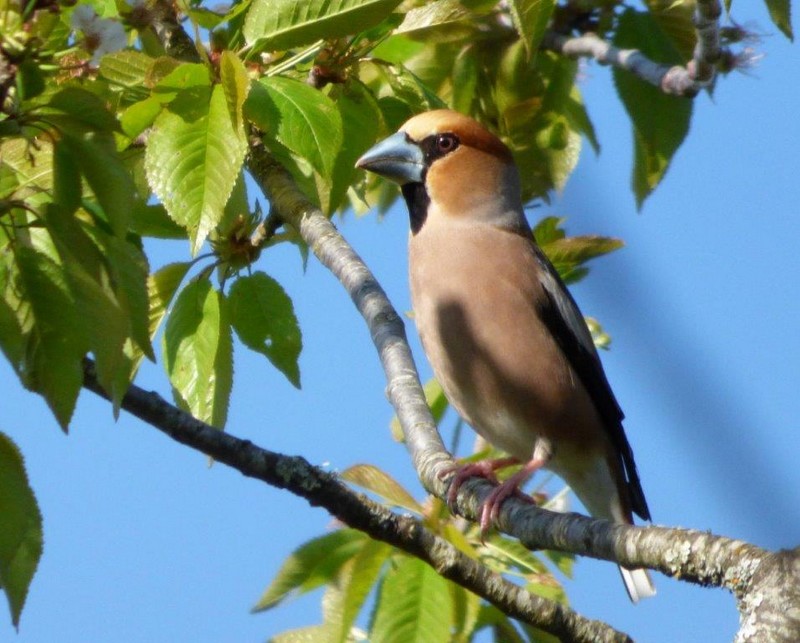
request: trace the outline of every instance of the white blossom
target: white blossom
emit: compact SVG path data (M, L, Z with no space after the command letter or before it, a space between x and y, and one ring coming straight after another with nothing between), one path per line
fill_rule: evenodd
M88 5L81 5L75 8L71 17L71 25L75 31L81 31L84 35L84 47L92 53L92 65L98 65L101 57L106 54L123 49L127 44L127 36L123 27L119 22L109 19L100 18L92 7Z

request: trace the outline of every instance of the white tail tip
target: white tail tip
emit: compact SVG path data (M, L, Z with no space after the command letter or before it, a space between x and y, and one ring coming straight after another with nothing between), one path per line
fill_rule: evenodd
M619 567L626 589L631 601L635 604L642 599L651 597L656 594L656 590L647 570L642 568L636 569L628 569L623 567Z

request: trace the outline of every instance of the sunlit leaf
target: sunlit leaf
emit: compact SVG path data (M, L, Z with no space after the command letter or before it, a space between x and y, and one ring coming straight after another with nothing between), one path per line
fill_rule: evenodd
M379 593L369 638L372 643L425 643L448 640L453 618L453 604L447 581L421 560L407 556L397 556L395 565L385 574Z
M301 82L283 77L263 78L255 84L245 104L245 112L248 118L264 132L264 142L269 148L272 139L299 156L308 160L315 169L326 177L330 177L343 140L341 115L333 101L321 92Z
M231 288L229 296L232 324L242 342L248 347L265 355L296 387L300 388L300 376L298 360L302 347L301 333L291 300L279 284L263 272L256 272L251 275L238 277Z
M22 456L16 444L4 433L0 432L0 513L4 525L0 531L0 589L5 593L9 603L12 624L17 628L31 581L38 565L43 546L42 516L33 491L29 484Z
M244 34L248 44L256 43L260 49L281 50L313 42L320 39L331 39L360 32L378 23L391 13L401 0L309 0L299 3L294 0L254 0L247 14L244 26Z
M262 611L272 608L288 597L296 593L302 594L331 581L342 566L362 549L368 540L366 535L354 529L340 529L309 541L294 551L284 563L271 583L254 607L252 611Z
M179 262L166 265L148 277L147 283L149 303L148 329L151 338L155 337L159 327L164 318L180 284L191 267L191 262Z
M377 581L380 572L393 550L390 545L376 540L368 539L358 553L342 567L336 577L335 586L337 594L336 605L323 605L326 624L331 632L326 640L332 643L348 643L351 639L349 635L357 617L368 595Z
M176 97L170 104L169 110L162 113L157 119L146 150L145 165L151 186L164 204L171 218L188 229L193 253L197 253L211 230L220 222L227 201L243 163L247 145L243 131L232 120L223 88L218 85L212 89L208 87L195 87Z
M435 0L413 8L406 13L402 22L394 31L395 34L421 32L429 29L461 20L471 15L469 10L457 0Z
M227 303L222 294L213 288L207 279L198 279L188 285L181 291L167 320L163 341L164 364L175 394L178 405L199 419L219 428L223 428L226 420L232 381L232 342Z
M114 83L127 87L139 87L143 85L155 61L152 57L140 52L131 50L125 50L106 54L101 58L99 68L101 75Z
M236 55L229 51L224 51L220 58L220 78L232 119L237 129L243 128L243 117L242 108L250 89L250 81L247 70L242 62Z
M466 643L473 640L473 634L478 622L478 617L480 612L481 598L477 595L461 586L454 583L449 583L449 588L452 596L454 613L454 629L451 641L458 643Z
M491 563L493 567L503 573L513 569L523 574L547 574L547 568L537 556L518 541L510 539L501 535L495 535L486 541L481 549L481 557L487 563L487 555L494 559Z
M375 466L366 464L360 464L349 467L340 474L341 478L351 483L373 492L390 504L409 510L421 515L424 510L409 493L394 479L388 474Z
M547 26L556 4L556 0L510 0L509 5L514 26L518 32L529 56L535 54Z
M634 166L632 184L638 207L642 206L643 202L663 178L675 153L688 133L693 103L690 99L668 95L657 88L637 78L630 73L615 68L613 74L618 93L631 119L634 132ZM639 48L644 55L661 62L678 62L677 56L650 14L627 9L620 18L614 44L621 48ZM671 60L663 58L673 52Z
M120 120L123 132L130 138L135 138L145 130L152 125L156 118L160 113L162 109L162 102L152 96L131 105L123 112Z

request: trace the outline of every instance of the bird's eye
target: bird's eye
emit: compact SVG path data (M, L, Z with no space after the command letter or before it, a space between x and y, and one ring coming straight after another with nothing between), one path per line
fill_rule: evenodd
M446 154L454 150L458 145L458 140L456 136L452 134L439 134L436 139L436 147L439 154Z

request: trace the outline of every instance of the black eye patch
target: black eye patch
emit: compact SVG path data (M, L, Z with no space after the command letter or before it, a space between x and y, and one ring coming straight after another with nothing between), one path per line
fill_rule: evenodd
M428 136L419 142L419 146L423 152L427 166L434 161L452 152L458 148L460 144L458 136L452 133L441 133Z

